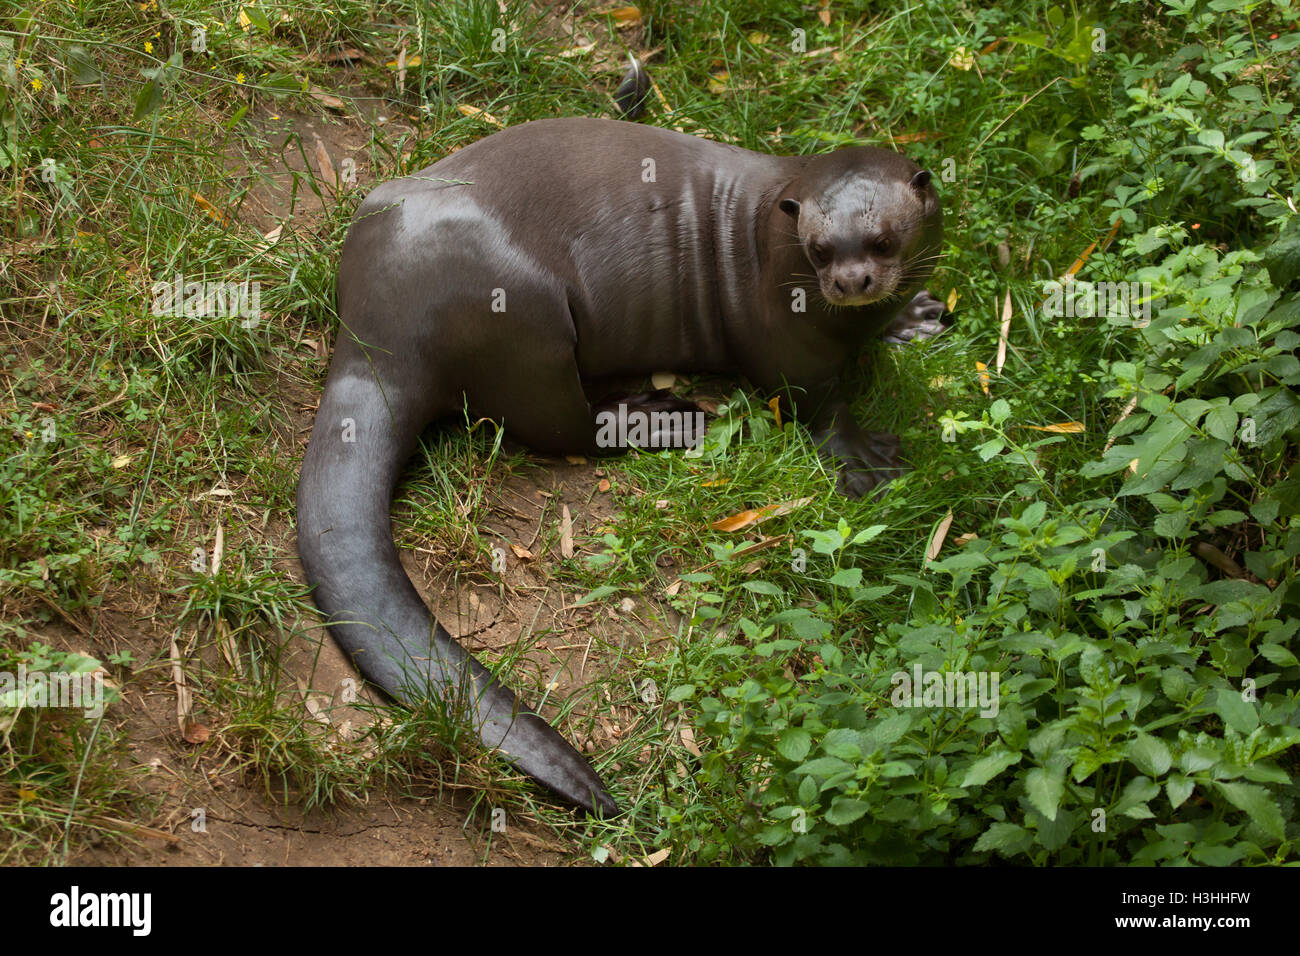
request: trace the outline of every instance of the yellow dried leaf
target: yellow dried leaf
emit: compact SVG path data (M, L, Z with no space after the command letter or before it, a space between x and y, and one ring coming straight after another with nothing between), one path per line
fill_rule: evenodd
M190 194L197 206L211 218L219 224L224 226L229 224L229 219L225 214L199 193L191 190Z
M1063 434L1078 434L1086 432L1086 428L1081 422L1066 422L1044 426L1025 426L1031 429L1045 432Z
M476 107L466 104L459 104L457 108L464 115L470 117L478 118L490 124L504 129L505 124L490 113Z
M799 499L770 505L757 509L749 509L720 520L711 524L712 529L725 532L737 531L773 518L786 515L811 501L811 496Z

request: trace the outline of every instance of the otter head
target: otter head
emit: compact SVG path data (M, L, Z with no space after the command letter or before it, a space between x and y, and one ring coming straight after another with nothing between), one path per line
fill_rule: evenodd
M822 298L831 306L866 306L919 288L930 273L939 248L942 215L930 172L918 168L899 154L871 148L841 150L813 160L803 174L784 191L778 208L795 220L799 242L816 273Z

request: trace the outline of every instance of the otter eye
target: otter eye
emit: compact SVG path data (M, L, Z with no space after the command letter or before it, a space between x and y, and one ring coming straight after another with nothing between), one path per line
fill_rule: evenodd
M893 254L895 247L894 241L888 237L882 237L874 243L873 249L876 254L886 256Z
M814 262L819 265L824 265L829 262L832 256L832 249L827 243L818 241L812 244L810 249Z

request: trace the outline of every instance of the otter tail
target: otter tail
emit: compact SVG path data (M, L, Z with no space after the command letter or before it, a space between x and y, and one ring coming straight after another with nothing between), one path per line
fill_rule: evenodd
M304 460L297 497L299 551L309 584L333 635L367 680L405 704L432 696L464 709L485 746L499 749L510 762L559 795L590 812L616 813L618 808L597 774L567 741L463 649L433 617L401 567L390 524L391 495L401 468L427 419L420 394L397 394L379 383L401 380L385 376L344 330L339 341Z

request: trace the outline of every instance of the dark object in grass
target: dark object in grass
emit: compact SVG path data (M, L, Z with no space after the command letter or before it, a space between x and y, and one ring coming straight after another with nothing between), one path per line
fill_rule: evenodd
M643 115L647 98L651 88L649 76L642 64L633 56L629 56L630 65L614 95L622 117L630 121L635 121Z
M903 470L897 437L863 430L851 417L841 373L868 339L926 337L939 325L943 307L922 289L939 254L943 218L930 175L900 154L863 146L818 156L774 157L662 129L609 120L565 119L527 123L490 136L411 176L381 185L362 202L343 248L338 280L341 328L298 488L299 548L305 571L333 634L367 679L401 702L433 698L460 707L484 742L556 793L593 813L618 811L602 780L575 749L472 657L434 620L400 565L390 526L391 491L423 428L438 418L464 413L501 421L513 437L541 452L603 454L584 382L663 370L742 374L809 424L817 443L838 468L839 488L851 497L871 493ZM653 393L632 399L633 409L682 410Z

